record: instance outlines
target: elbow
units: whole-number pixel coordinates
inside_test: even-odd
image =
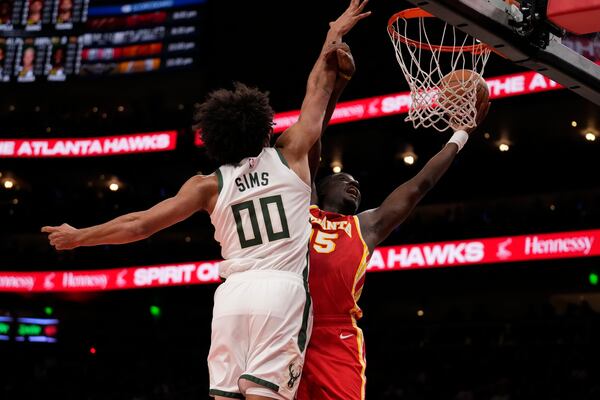
[[[133,240],[140,240],[149,237],[152,233],[148,225],[144,223],[141,219],[135,218],[128,222],[127,227],[127,232],[129,237]]]
[[[435,183],[430,179],[424,179],[420,181],[419,181],[417,185],[416,184],[410,194],[411,199],[412,198],[419,200],[429,192],[433,187]]]

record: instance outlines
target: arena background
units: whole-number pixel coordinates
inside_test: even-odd
[[[202,8],[198,62],[186,69],[119,76],[73,79],[58,83],[3,83],[0,87],[0,139],[91,138],[138,133],[177,131],[175,150],[99,157],[0,157],[0,272],[83,270],[181,264],[217,260],[220,256],[207,215],[197,215],[140,243],[54,252],[39,227],[66,222],[77,227],[100,223],[123,213],[144,209],[171,195],[193,174],[213,172],[215,166],[207,159],[190,124],[193,108],[212,90],[240,81],[270,91],[275,112],[297,111],[303,98],[306,78],[318,54],[330,20],[345,8],[346,1],[256,4],[247,2],[209,0]],[[361,301],[367,349],[367,396],[372,399],[600,399],[599,351],[600,309],[598,246],[591,252],[532,260],[433,267],[419,266],[371,269]],[[568,91],[557,89],[494,99],[489,115],[444,177],[411,216],[382,246],[393,246],[578,231],[561,237],[583,236],[600,239],[599,137],[599,108]],[[206,358],[209,346],[212,299],[216,283],[129,290],[39,293],[3,291],[0,295],[0,316],[57,319],[54,343],[19,342],[14,332],[0,343],[0,399],[207,399],[208,381]],[[414,130],[403,113],[333,125],[326,130],[320,176],[332,173],[332,165],[339,165],[362,183],[362,210],[377,206],[394,188],[416,173],[448,140],[448,135],[429,130]],[[372,16],[358,25],[346,38],[358,66],[341,102],[407,92],[386,31],[387,18],[409,4],[399,1],[372,0]],[[493,55],[485,74],[488,78],[529,72]],[[583,37],[589,58],[600,59],[600,41]],[[403,161],[409,144],[417,160],[411,166]],[[9,178],[14,184],[8,189],[4,183]]]

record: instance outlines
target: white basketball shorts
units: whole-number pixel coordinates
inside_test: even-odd
[[[312,327],[312,308],[305,278],[295,273],[270,270],[254,270],[231,274],[215,293],[212,326],[211,345],[208,358],[210,381],[210,395],[217,398],[243,398],[248,394],[260,395],[277,399],[292,400],[295,396],[302,370],[305,351]]]

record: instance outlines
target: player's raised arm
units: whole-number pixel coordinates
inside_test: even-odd
[[[334,88],[328,104],[323,122],[320,136],[310,150],[308,155],[310,174],[311,172],[311,181],[314,183],[320,162],[321,150],[321,138],[331,119],[335,110],[337,103],[348,83],[354,74],[356,69],[354,59],[348,46],[348,51],[337,51],[337,57],[338,73]]]
[[[453,161],[468,139],[468,133],[459,129],[452,137],[442,150],[429,160],[425,166],[414,177],[398,187],[387,197],[379,207],[362,212],[358,215],[364,240],[371,251],[388,236],[398,226],[407,218],[415,207],[421,200],[436,184],[448,169]],[[484,119],[489,108],[489,103],[486,102],[479,107],[477,121],[477,125]]]
[[[126,214],[116,218],[103,224],[81,229],[77,229],[65,224],[58,226],[44,226],[41,231],[49,234],[48,238],[52,246],[59,250],[67,250],[82,246],[91,246],[109,244],[122,244],[142,240],[161,230],[177,223],[187,218],[197,211],[204,210],[211,212],[217,197],[218,185],[216,176],[194,176],[187,181],[176,195],[157,204],[148,210]]]
[[[335,21],[331,23],[323,48],[309,76],[306,91],[298,121],[278,138],[276,146],[280,148],[291,168],[306,182],[310,183],[310,173],[308,169],[307,156],[310,149],[320,136],[323,126],[328,105],[332,96],[338,72],[337,63],[337,54],[349,51],[347,46],[341,42],[341,38],[360,20],[368,16],[369,12],[362,12],[368,2],[357,0],[352,0],[347,10]]]

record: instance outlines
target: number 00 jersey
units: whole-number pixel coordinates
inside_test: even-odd
[[[220,275],[226,279],[230,274],[250,270],[279,270],[303,274],[308,262],[308,244],[310,237],[309,208],[311,188],[292,171],[279,151],[274,148],[265,148],[258,156],[244,159],[237,165],[222,165],[216,172],[219,183],[219,195],[211,216],[212,222],[215,228],[215,239],[221,244],[223,260],[220,264]]]

